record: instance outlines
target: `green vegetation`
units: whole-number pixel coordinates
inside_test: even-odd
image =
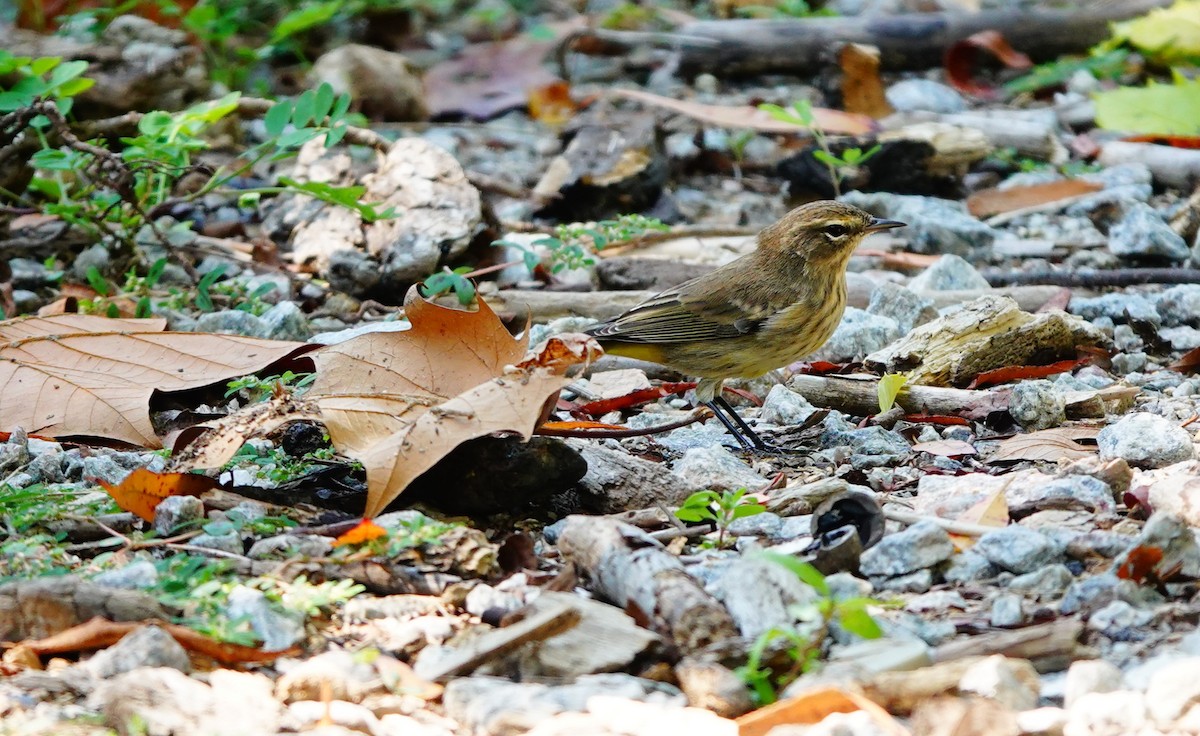
[[[812,134],[819,150],[813,152],[813,157],[828,168],[835,196],[840,197],[842,184],[851,169],[864,164],[880,151],[881,146],[877,144],[865,151],[858,147],[844,148],[839,154],[835,154],[830,145],[830,138],[815,118],[811,103],[807,100],[798,100],[793,102],[789,110],[778,105],[766,103],[759,105],[759,109],[767,113],[777,120],[808,128]]]
[[[747,489],[743,488],[734,491],[726,491],[721,493],[711,490],[701,491],[691,494],[674,513],[678,519],[689,522],[713,522],[719,536],[711,546],[724,549],[731,540],[727,535],[731,524],[737,519],[760,514],[766,510],[764,506],[746,498]]]

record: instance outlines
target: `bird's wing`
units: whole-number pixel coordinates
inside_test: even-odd
[[[714,298],[714,294],[706,294],[698,298],[690,296],[694,290],[679,287],[664,292],[646,301],[613,320],[589,330],[589,334],[599,338],[641,343],[673,343],[731,338],[753,333],[770,315],[752,313],[732,302]]]

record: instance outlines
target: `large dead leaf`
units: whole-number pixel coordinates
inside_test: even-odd
[[[110,495],[121,509],[135,514],[146,521],[153,521],[156,506],[169,496],[198,496],[217,485],[214,480],[202,475],[183,473],[156,473],[146,468],[139,468],[130,473],[121,483],[112,484],[102,480],[96,480]]]
[[[25,318],[0,322],[0,429],[22,427],[30,432],[53,436],[98,436],[149,447],[161,446],[149,419],[149,400],[154,391],[176,391],[197,388],[259,371],[277,361],[313,348],[302,343],[203,333],[163,332],[164,320],[111,319],[97,316],[67,314],[43,318]]]
[[[526,340],[513,338],[482,299],[476,313],[440,306],[423,299],[413,288],[405,298],[405,313],[414,327],[406,332],[367,334],[317,353],[318,378],[306,398],[316,401],[335,447],[365,464],[368,482],[367,518],[377,515],[415,479],[463,441],[503,431],[529,437],[542,415],[544,405],[568,380],[563,375],[569,366],[591,360],[600,353],[593,340],[576,334],[553,338],[525,362]]]
[[[1029,460],[1054,462],[1063,458],[1073,461],[1096,453],[1096,448],[1083,445],[1075,440],[1094,438],[1098,431],[1075,428],[1054,428],[1014,436],[1000,443],[996,451],[987,461],[994,463]]]

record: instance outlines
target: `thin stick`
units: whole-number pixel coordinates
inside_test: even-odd
[[[925,521],[933,522],[950,533],[966,536],[978,537],[997,530],[1003,527],[990,526],[954,520],[885,508],[882,512],[887,519],[910,525]]]

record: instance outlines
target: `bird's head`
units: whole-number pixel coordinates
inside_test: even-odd
[[[832,201],[818,201],[795,208],[776,223],[763,230],[759,237],[759,248],[771,254],[795,254],[809,261],[844,261],[864,237],[870,233],[905,226],[902,222],[877,218],[854,206]]]

